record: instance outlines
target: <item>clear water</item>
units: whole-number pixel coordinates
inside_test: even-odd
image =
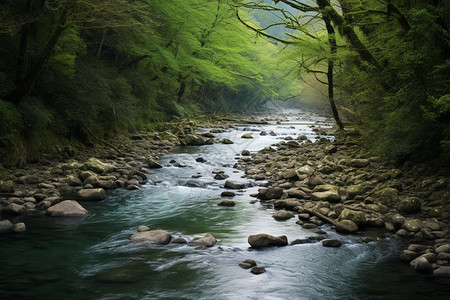
[[[287,135],[307,134],[311,139],[316,138],[308,126],[317,120],[293,119],[288,123],[258,126],[246,125],[218,135],[236,141],[233,145],[216,144],[208,146],[179,148],[172,154],[161,158],[166,167],[149,176],[150,182],[137,191],[114,190],[109,192],[106,200],[95,203],[81,203],[91,214],[83,219],[64,219],[43,217],[25,218],[27,230],[24,234],[0,236],[0,299],[447,299],[450,292],[449,284],[436,282],[432,277],[417,274],[397,260],[399,245],[395,240],[380,238],[375,242],[365,243],[363,235],[341,236],[324,227],[330,237],[337,237],[346,243],[340,248],[325,248],[319,243],[255,250],[249,248],[247,237],[255,233],[286,234],[289,241],[314,235],[314,231],[303,229],[295,223],[295,219],[279,223],[271,217],[274,210],[258,203],[252,204],[250,194],[258,191],[256,186],[246,190],[234,198],[237,204],[232,208],[218,207],[224,181],[213,180],[212,170],[224,170],[232,180],[252,183],[233,167],[237,153],[245,149],[255,151],[278,141]],[[165,229],[175,237],[190,239],[210,233],[219,240],[217,246],[204,250],[198,250],[186,245],[172,244],[150,248],[134,247],[129,239],[139,225],[146,225],[153,229]],[[251,257],[268,272],[255,276],[237,265]],[[253,140],[240,139],[245,130],[255,135]],[[272,130],[279,136],[258,136],[261,129],[268,132]],[[172,160],[185,164],[183,168],[175,167],[168,162]],[[194,161],[200,156],[206,159],[205,164]],[[203,176],[197,179],[191,177],[198,174]]]

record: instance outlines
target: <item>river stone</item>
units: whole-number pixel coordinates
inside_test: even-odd
[[[236,196],[236,193],[229,191],[225,191],[221,193],[221,197],[232,197]]]
[[[409,250],[402,250],[399,257],[402,261],[409,262],[410,262],[419,256],[419,254],[413,251]]]
[[[3,233],[8,232],[13,228],[13,224],[8,220],[4,220],[0,221],[0,233]]]
[[[288,197],[292,198],[303,199],[307,199],[308,197],[308,195],[303,191],[299,189],[291,189],[287,191],[288,195]]]
[[[415,197],[409,197],[400,201],[400,202],[397,207],[398,211],[406,213],[415,213],[420,212],[421,208],[421,203],[419,199]]]
[[[151,168],[162,168],[163,166],[153,158],[152,157],[148,157],[150,158],[147,158],[147,163],[150,169]]]
[[[227,138],[224,138],[222,141],[223,144],[234,144],[234,142]]]
[[[84,169],[93,171],[94,172],[101,175],[103,174],[110,173],[115,171],[115,167],[113,165],[106,163],[101,162],[99,159],[95,158],[90,158],[83,166]]]
[[[405,227],[403,228],[410,232],[419,232],[422,227],[422,222],[418,219],[409,219],[407,220],[406,220],[403,226]]]
[[[297,200],[288,199],[284,199],[282,200],[276,200],[274,204],[274,208],[279,209],[296,210],[296,209],[300,204],[301,203]]]
[[[206,143],[206,141],[202,136],[198,135],[188,134],[184,140],[184,143],[189,146],[198,146],[205,145]]]
[[[410,262],[410,266],[416,270],[417,272],[426,273],[431,272],[432,270],[432,266],[431,264],[425,257],[421,256],[415,259]]]
[[[450,253],[450,244],[445,244],[443,245],[442,245],[437,248],[436,248],[435,252],[438,254],[443,252]]]
[[[340,247],[342,244],[342,242],[336,239],[326,239],[322,240],[322,243],[323,247]]]
[[[309,186],[314,187],[312,186],[324,185],[324,181],[318,176],[314,175],[310,177],[307,182]]]
[[[340,197],[337,191],[327,191],[323,192],[313,192],[311,196],[311,199],[315,201],[326,201],[334,203],[340,202]]]
[[[263,189],[259,189],[258,192],[258,198],[262,200],[280,199],[282,197],[283,193],[283,189],[278,187],[271,187],[269,188]]]
[[[306,165],[301,167],[297,170],[297,173],[301,175],[304,174],[309,176],[313,174],[315,172],[314,168],[310,167],[312,166]]]
[[[82,185],[82,181],[77,177],[72,175],[68,175],[63,181],[69,185],[70,186],[80,186]]]
[[[356,196],[360,195],[364,193],[364,187],[361,185],[351,185],[347,187],[347,192],[349,196],[349,199],[353,199]]]
[[[218,203],[218,206],[233,207],[235,206],[235,201],[226,199],[222,200]]]
[[[399,214],[394,214],[396,215],[392,216],[391,221],[393,225],[396,229],[401,228],[402,228],[405,222],[406,222],[406,218],[402,216]]]
[[[341,220],[343,221],[339,221],[336,225],[336,231],[342,233],[353,233],[358,231],[358,227],[353,221],[349,220]]]
[[[242,156],[250,156],[251,154],[249,150],[243,150],[241,153]]]
[[[149,231],[145,231],[136,233],[131,236],[131,240],[135,243],[146,242],[153,242],[161,244],[168,244],[170,241],[172,237],[167,231],[161,230],[153,230]]]
[[[0,181],[0,193],[13,193],[15,189],[15,185],[13,181],[9,180],[7,181]]]
[[[368,166],[370,162],[368,159],[352,159],[350,162],[350,166],[357,168],[362,168]]]
[[[5,207],[4,208],[2,212],[4,213],[16,215],[19,215],[24,213],[26,209],[25,208],[23,205],[19,205],[15,203],[11,203]]]
[[[253,136],[251,134],[247,133],[246,133],[242,135],[241,138],[248,139],[253,139]]]
[[[230,177],[228,176],[230,175],[228,175],[224,173],[218,173],[220,174],[216,174],[214,177],[214,179],[219,180],[224,180]]]
[[[216,238],[210,234],[206,234],[205,236],[199,239],[194,240],[189,243],[189,245],[194,246],[201,246],[210,247],[214,246],[217,242]]]
[[[79,217],[86,216],[89,212],[84,208],[77,202],[73,200],[66,200],[48,208],[47,210],[47,214],[53,217]]]
[[[339,216],[338,220],[340,221],[345,220],[350,220],[354,222],[358,227],[364,226],[367,224],[366,217],[364,213],[360,211],[356,211],[345,208],[341,213]]]
[[[273,216],[274,219],[278,221],[286,220],[290,219],[294,217],[294,214],[291,212],[284,210],[278,210]]]
[[[383,203],[381,204],[389,205],[393,203],[397,202],[398,198],[398,190],[393,188],[385,188],[378,192],[377,193],[378,196],[380,201]]]
[[[442,266],[435,270],[434,270],[433,274],[435,277],[450,278],[450,266]]]
[[[279,236],[274,236],[267,234],[258,234],[254,235],[250,235],[248,238],[248,243],[254,248],[273,246],[284,246],[288,245],[288,241],[286,236],[285,235]]]
[[[84,189],[80,190],[77,194],[77,200],[84,201],[98,201],[102,200],[106,198],[106,193],[104,189],[102,188],[98,188],[94,189]]]
[[[450,253],[445,252],[441,252],[437,257],[437,259],[441,260],[442,261],[450,261]]]
[[[261,266],[256,266],[251,269],[251,273],[257,275],[262,274],[266,272],[265,268]]]
[[[171,242],[173,243],[178,244],[187,244],[187,240],[183,238],[180,237],[175,239]]]
[[[149,227],[148,227],[144,225],[140,225],[137,229],[138,232],[141,232],[150,231]]]
[[[298,179],[298,177],[297,172],[293,169],[289,169],[287,170],[281,174],[281,177],[284,179],[290,180],[294,180]]]
[[[229,180],[228,179],[225,183],[225,188],[232,189],[242,189],[246,188],[246,184],[233,181]]]
[[[25,232],[26,230],[26,225],[22,222],[14,224],[13,228],[12,226],[12,231],[18,233]]]

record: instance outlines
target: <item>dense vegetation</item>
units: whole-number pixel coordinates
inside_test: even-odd
[[[192,0],[186,1],[164,0],[139,1],[117,0],[2,0],[0,11],[0,161],[6,164],[14,163],[21,156],[30,158],[41,150],[56,144],[63,145],[77,141],[87,142],[95,136],[101,138],[112,137],[121,132],[146,128],[157,122],[168,120],[174,116],[186,117],[199,112],[210,111],[220,112],[245,111],[262,105],[272,98],[286,98],[301,93],[296,77],[287,75],[288,63],[277,56],[278,48],[267,40],[260,39],[235,18],[234,8],[226,1],[216,0],[212,1]]]
[[[265,23],[265,28],[253,28],[276,42],[289,45],[292,58],[297,57],[298,68],[309,74],[313,74],[319,81],[330,86],[330,102],[336,100],[340,111],[351,121],[359,126],[364,142],[377,152],[397,160],[433,158],[450,153],[450,43],[449,28],[450,2],[441,0],[334,0],[276,0],[255,1],[236,1],[242,8],[272,14]]]
[[[431,158],[450,152],[450,42],[448,18],[450,14],[450,2],[443,0],[254,0],[185,0],[5,0],[0,5],[0,162],[6,165],[15,164],[20,157],[28,158],[51,146],[82,142],[95,138],[111,138],[122,132],[143,129],[176,116],[184,117],[207,111],[224,112],[249,110],[264,105],[270,98],[287,99],[302,92],[299,78],[328,96],[335,117],[340,125],[339,114],[360,128],[363,142],[379,153],[398,160]]]

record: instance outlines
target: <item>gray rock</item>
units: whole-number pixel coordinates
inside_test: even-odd
[[[131,236],[131,240],[135,243],[148,242],[152,242],[162,244],[169,244],[172,237],[167,231],[161,230],[152,230],[150,231],[145,231],[136,233]]]
[[[294,217],[294,214],[291,212],[284,210],[278,210],[273,216],[274,219],[278,221],[286,220],[290,219]]]
[[[236,193],[229,191],[225,191],[221,193],[221,197],[232,197],[236,196]]]
[[[222,141],[223,144],[234,144],[234,142],[227,138],[224,138]]]
[[[188,134],[184,140],[184,143],[189,146],[199,146],[206,145],[206,140],[201,136],[200,135]]]
[[[148,227],[144,225],[140,225],[137,230],[139,232],[150,231],[149,227]]]
[[[416,232],[420,231],[420,230],[423,226],[422,227],[422,222],[418,219],[410,219],[406,220],[403,226],[405,227],[403,228],[410,232]]]
[[[400,257],[400,259],[406,262],[410,262],[419,256],[419,254],[413,251],[409,250],[402,250],[399,257]]]
[[[78,192],[77,196],[77,200],[84,201],[98,201],[102,200],[106,198],[106,193],[104,189],[102,188],[98,188],[94,189],[83,189]]]
[[[230,175],[228,175],[224,173],[218,173],[220,174],[216,174],[214,177],[214,179],[219,180],[224,180],[230,177],[228,176]]]
[[[253,139],[253,136],[251,134],[247,133],[246,133],[242,135],[241,138],[248,139]]]
[[[242,189],[246,188],[246,184],[244,183],[235,182],[230,180],[227,180],[225,183],[225,188],[232,189]]]
[[[199,239],[194,240],[189,243],[189,245],[196,246],[201,246],[210,247],[214,246],[217,242],[217,241],[214,236],[213,236],[210,234],[206,234],[205,236]]]
[[[148,157],[150,158],[147,158],[147,163],[150,169],[151,168],[162,168],[162,165],[153,158],[152,157]]]
[[[258,198],[262,200],[280,199],[282,197],[283,193],[283,189],[278,187],[268,187],[270,188],[263,189],[259,189],[258,192]]]
[[[80,186],[82,185],[82,181],[77,177],[72,175],[68,175],[63,181],[69,185],[70,186]]]
[[[442,261],[450,261],[450,253],[444,252],[442,252],[438,254],[437,259],[441,260]]]
[[[402,216],[399,214],[394,214],[396,215],[392,216],[391,221],[393,225],[396,229],[401,228],[402,228],[405,222],[406,222],[406,218]]]
[[[421,256],[417,258],[410,262],[411,267],[415,269],[417,272],[426,273],[431,272],[432,270],[432,264],[423,256]]]
[[[267,234],[258,234],[254,235],[250,235],[248,238],[248,243],[254,248],[273,246],[284,246],[288,245],[288,241],[286,236],[285,235],[279,236],[274,236]]]
[[[353,233],[358,231],[358,227],[353,221],[349,220],[341,220],[343,221],[339,221],[336,225],[336,230],[337,232],[346,233]]]
[[[358,227],[365,226],[367,223],[366,217],[364,213],[360,211],[356,211],[345,208],[341,213],[339,216],[338,220],[340,221],[345,220],[350,220],[354,222]]]
[[[48,208],[47,210],[47,214],[53,217],[82,217],[88,215],[88,211],[84,208],[77,202],[73,200],[66,200]]]
[[[218,206],[233,207],[235,206],[235,201],[226,199],[222,200],[221,200],[218,205]]]
[[[3,233],[11,231],[12,227],[13,229],[13,224],[8,220],[3,220],[1,221],[0,222],[0,233]]]
[[[298,178],[298,176],[296,170],[292,169],[289,169],[287,170],[281,174],[281,176],[283,179],[292,180],[297,180]]]
[[[326,239],[322,240],[322,245],[325,247],[340,247],[342,244],[342,242],[336,239]]]
[[[370,162],[368,159],[352,159],[350,162],[350,166],[357,168],[362,168],[368,166]]]
[[[403,199],[398,205],[397,209],[401,212],[408,213],[415,213],[420,212],[421,208],[421,203],[419,199],[415,197],[410,197]]]
[[[23,205],[19,205],[14,203],[10,203],[10,204],[5,207],[4,206],[3,213],[11,214],[16,215],[18,215],[23,214],[26,210],[24,206]]]
[[[103,174],[110,173],[115,171],[115,167],[113,165],[106,163],[101,162],[99,159],[95,158],[90,158],[83,166],[84,169],[92,171],[98,174]]]
[[[361,185],[350,185],[349,187],[348,185],[347,191],[349,198],[350,199],[354,199],[356,195],[357,196],[360,195],[364,193],[364,187]]]
[[[18,233],[25,232],[26,230],[26,225],[22,222],[14,224],[13,228],[12,226],[12,231]]]
[[[183,238],[180,237],[175,239],[171,242],[173,243],[180,244],[187,244],[187,240]]]
[[[274,204],[274,208],[278,209],[297,210],[297,208],[300,204],[301,203],[297,200],[287,199],[283,199],[281,200],[276,200]]]
[[[315,172],[314,168],[310,167],[312,166],[306,165],[301,167],[297,170],[298,175],[299,174],[300,175],[304,174],[310,176]]]
[[[433,274],[435,277],[444,278],[450,278],[450,266],[442,266],[435,270],[434,270]]]
[[[243,150],[241,153],[242,156],[250,156],[251,154],[249,150]]]
[[[446,244],[442,245],[436,248],[435,252],[438,254],[443,252],[450,253],[450,244]]]
[[[291,189],[286,193],[288,193],[288,197],[292,198],[303,199],[307,199],[308,197],[308,195],[303,191],[299,189]]]
[[[0,181],[0,193],[13,193],[15,189],[15,185],[13,181],[9,180],[7,181]]]
[[[251,269],[251,273],[257,275],[262,274],[266,272],[265,268],[261,266],[256,266]]]
[[[334,203],[340,202],[341,199],[338,192],[333,190],[329,190],[331,191],[317,192],[313,192],[311,196],[311,199],[315,201],[326,201]]]

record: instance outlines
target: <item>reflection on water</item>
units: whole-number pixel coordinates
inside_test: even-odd
[[[96,203],[82,203],[92,214],[84,219],[64,219],[40,217],[26,219],[28,231],[24,234],[0,236],[0,266],[0,298],[5,299],[257,299],[442,299],[450,292],[449,286],[440,285],[428,277],[418,275],[396,260],[398,248],[397,241],[381,238],[376,242],[364,243],[361,236],[339,236],[324,226],[330,237],[337,237],[346,243],[340,248],[323,248],[320,243],[307,244],[260,250],[248,249],[247,236],[258,233],[285,234],[290,241],[315,235],[312,230],[304,230],[292,220],[277,223],[272,217],[273,209],[249,202],[253,199],[248,195],[257,191],[256,185],[235,196],[236,206],[231,208],[218,207],[224,182],[214,179],[212,171],[223,170],[232,180],[255,184],[233,168],[237,156],[244,148],[254,152],[279,141],[285,137],[305,134],[311,139],[317,137],[308,126],[316,121],[301,121],[293,119],[290,123],[258,126],[244,125],[217,135],[218,138],[230,138],[236,142],[231,145],[218,144],[198,147],[180,147],[172,154],[162,158],[163,168],[149,176],[149,183],[138,191],[111,190],[106,200]],[[174,244],[149,247],[133,247],[130,237],[142,223],[153,229],[165,229],[175,237],[183,237],[188,240],[210,233],[220,241],[215,247],[200,251],[186,245]],[[250,257],[267,270],[265,274],[255,276],[237,265]],[[240,139],[244,132],[252,133],[254,140]],[[264,136],[258,135],[261,130],[277,134]],[[205,162],[196,162],[197,157],[203,157]],[[185,167],[176,167],[173,161],[180,163]]]

